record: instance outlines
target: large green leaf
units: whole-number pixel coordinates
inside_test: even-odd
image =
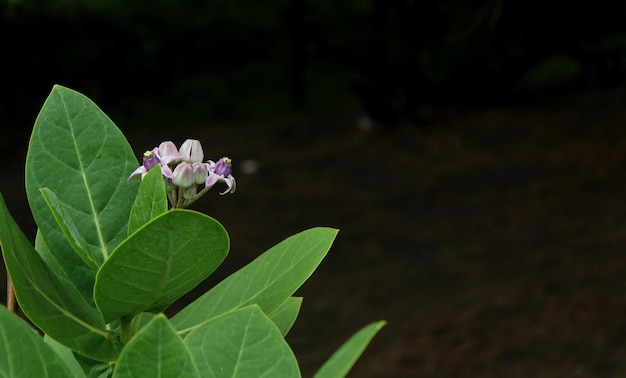
[[[296,358],[276,326],[263,312],[257,305],[251,305],[222,315],[208,321],[190,333],[184,340],[195,362],[201,377],[299,377],[300,373]]]
[[[76,358],[72,350],[61,344],[47,335],[44,335],[44,341],[51,349],[55,351],[57,355],[61,358],[66,366],[71,372],[71,377],[78,378],[85,377],[85,373]]]
[[[163,177],[161,172],[160,165],[152,169],[143,177],[134,203],[131,210],[128,227],[128,234],[131,234],[155,217],[167,211],[167,199],[165,190]]]
[[[310,276],[327,253],[338,231],[330,228],[319,227],[304,231],[290,237],[271,248],[256,259],[224,280],[186,307],[171,319],[173,325],[181,332],[187,332],[209,319],[231,310],[251,304],[258,304],[265,313],[271,313],[289,298]]]
[[[107,322],[126,316],[132,316],[143,311],[158,312],[163,310],[174,301],[185,294],[211,274],[223,261],[229,250],[229,240],[228,235],[222,225],[214,219],[199,212],[181,209],[174,209],[158,216],[131,235],[116,249],[98,271],[94,291],[94,299]]]
[[[169,377],[199,377],[198,372],[188,349],[163,314],[157,316],[134,336],[124,348],[117,361],[113,376],[114,378],[135,377],[164,378]]]
[[[72,376],[70,370],[59,356],[46,344],[40,336],[21,319],[7,310],[4,306],[0,305],[0,376],[14,378],[49,377],[57,377],[64,378]]]
[[[0,242],[6,267],[11,278],[20,307],[33,323],[50,336],[77,352],[101,361],[114,361],[122,346],[105,327],[104,321],[98,311],[87,303],[73,285],[60,276],[56,276],[37,253],[9,214],[3,199],[0,194]]]
[[[300,310],[303,299],[302,297],[290,297],[283,304],[267,315],[270,319],[280,330],[282,335],[285,336],[291,328],[295,322]]]
[[[355,334],[338,349],[331,357],[320,369],[315,375],[316,378],[328,378],[345,377],[377,332],[385,325],[384,320],[370,324],[363,328]]]
[[[132,150],[122,133],[104,113],[90,100],[78,92],[55,85],[38,115],[31,137],[26,162],[26,191],[33,215],[49,248],[57,257],[57,261],[88,301],[91,296],[94,274],[75,267],[84,265],[64,236],[40,192],[40,188],[48,188],[56,194],[66,213],[78,232],[90,247],[98,251],[98,263],[102,262],[109,254],[127,235],[127,224],[130,211],[139,182],[127,183],[127,178],[138,164]]]

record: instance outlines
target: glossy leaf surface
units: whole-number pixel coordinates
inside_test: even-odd
[[[368,325],[356,333],[337,350],[331,357],[320,369],[315,375],[315,378],[328,378],[345,377],[377,332],[385,325],[385,321],[380,321]]]
[[[184,341],[194,359],[201,377],[299,377],[300,373],[296,358],[276,326],[263,312],[258,306],[252,305],[233,311],[212,319],[196,329],[187,336]]]
[[[164,315],[158,315],[136,334],[125,347],[120,355],[113,374],[113,378],[140,377],[160,378],[199,377],[198,373],[189,351],[168,321]]]
[[[305,281],[313,272],[327,253],[338,231],[334,229],[320,227],[304,231],[290,237],[271,248],[253,261],[221,282],[189,305],[171,319],[177,330],[187,332],[209,319],[237,308],[256,303],[266,314],[272,312],[288,299]]]
[[[128,234],[131,234],[157,216],[167,211],[167,199],[165,190],[163,177],[159,165],[151,170],[142,178],[136,198],[131,210],[128,227]]]
[[[97,251],[98,266],[127,235],[127,224],[130,211],[138,186],[137,182],[127,183],[127,177],[138,165],[137,159],[122,133],[104,113],[89,99],[76,91],[56,85],[46,100],[36,120],[29,144],[26,162],[26,189],[29,203],[36,222],[49,248],[56,255],[59,264],[89,302],[95,273],[75,268],[84,264],[64,236],[40,192],[40,188],[48,188],[55,193],[76,230],[91,248]],[[83,282],[92,282],[85,286]]]
[[[79,363],[76,359],[74,354],[72,350],[61,344],[47,335],[44,335],[43,340],[62,360],[66,366],[71,372],[71,377],[77,378],[81,377],[85,377],[85,373]]]
[[[19,378],[44,377],[56,377],[63,378],[72,376],[70,370],[52,348],[45,344],[42,338],[26,323],[16,315],[8,311],[4,306],[0,305],[0,376],[4,377]]]
[[[268,316],[272,321],[280,330],[282,335],[285,336],[291,328],[295,322],[300,310],[302,304],[303,298],[301,297],[290,297],[282,304],[278,308],[271,312]]]
[[[214,219],[201,213],[189,210],[174,209],[155,218],[131,235],[116,249],[98,271],[94,292],[94,299],[107,322],[126,316],[132,316],[141,312],[160,312],[177,299],[188,292],[206,278],[221,264],[229,250],[229,238],[222,225]]]

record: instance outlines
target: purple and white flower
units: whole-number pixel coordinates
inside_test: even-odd
[[[205,187],[210,188],[219,182],[224,182],[227,186],[227,190],[219,194],[223,195],[229,193],[234,193],[236,189],[236,183],[235,178],[231,175],[232,169],[232,161],[229,157],[224,157],[215,162],[210,160],[207,162],[208,166],[208,176],[205,183]]]
[[[141,174],[142,178],[153,168],[160,164],[167,195],[172,207],[186,207],[203,195],[217,183],[224,183],[228,188],[219,194],[234,193],[236,188],[236,183],[232,173],[232,160],[224,156],[216,162],[209,160],[203,163],[204,155],[200,141],[193,139],[187,139],[178,150],[172,141],[164,141],[157,147],[144,153],[142,165],[132,172],[128,179],[128,182],[134,177]],[[198,191],[198,186],[204,184],[204,188]]]
[[[170,179],[173,177],[173,172],[169,165],[177,163],[183,159],[183,156],[178,151],[178,150],[172,141],[165,141],[158,146],[144,153],[142,166],[138,167],[129,177],[128,182],[136,175],[140,174],[144,177],[150,169],[154,168],[157,164],[161,164],[161,168],[163,176]]]
[[[164,163],[159,155],[159,150],[156,146],[154,149],[147,151],[143,154],[143,160],[142,165],[132,172],[128,179],[129,182],[135,176],[141,174],[142,178],[153,168],[159,164],[161,164],[161,170],[164,177],[168,178],[172,178],[173,173],[170,167],[165,163]]]

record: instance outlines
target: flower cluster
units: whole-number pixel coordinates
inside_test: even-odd
[[[209,160],[203,162],[204,156],[202,147],[199,140],[187,139],[178,150],[172,141],[164,141],[157,147],[145,152],[143,156],[143,163],[129,176],[128,181],[138,175],[145,176],[148,171],[160,164],[160,168],[165,181],[165,187],[172,207],[186,207],[192,203],[218,183],[224,183],[227,189],[219,194],[234,193],[236,188],[236,183],[232,173],[232,160],[224,156],[216,162]],[[198,185],[205,185],[199,192]]]

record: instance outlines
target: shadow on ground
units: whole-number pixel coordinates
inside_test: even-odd
[[[298,294],[305,297],[300,318],[288,336],[306,376],[310,376],[343,340],[369,322],[385,318],[388,322],[353,370],[353,377],[411,376],[444,377],[608,376],[626,376],[626,293],[625,289],[626,255],[623,250],[626,240],[626,89],[565,97],[506,109],[438,110],[431,131],[405,126],[389,131],[357,129],[358,111],[350,109],[330,114],[286,118],[260,124],[232,123],[207,126],[176,127],[129,134],[129,140],[138,154],[167,138],[179,143],[189,137],[202,140],[207,157],[231,156],[235,162],[257,161],[258,172],[245,175],[237,168],[238,192],[230,197],[211,192],[194,206],[220,220],[231,234],[232,248],[226,263],[197,290],[202,291],[284,238],[303,229],[321,225],[342,229],[329,256]],[[23,192],[22,172],[13,166],[2,180],[2,192],[19,223],[34,235]],[[21,152],[13,154],[18,166],[23,159]],[[26,141],[19,141],[17,150],[22,151]],[[178,303],[189,301],[197,292]]]

